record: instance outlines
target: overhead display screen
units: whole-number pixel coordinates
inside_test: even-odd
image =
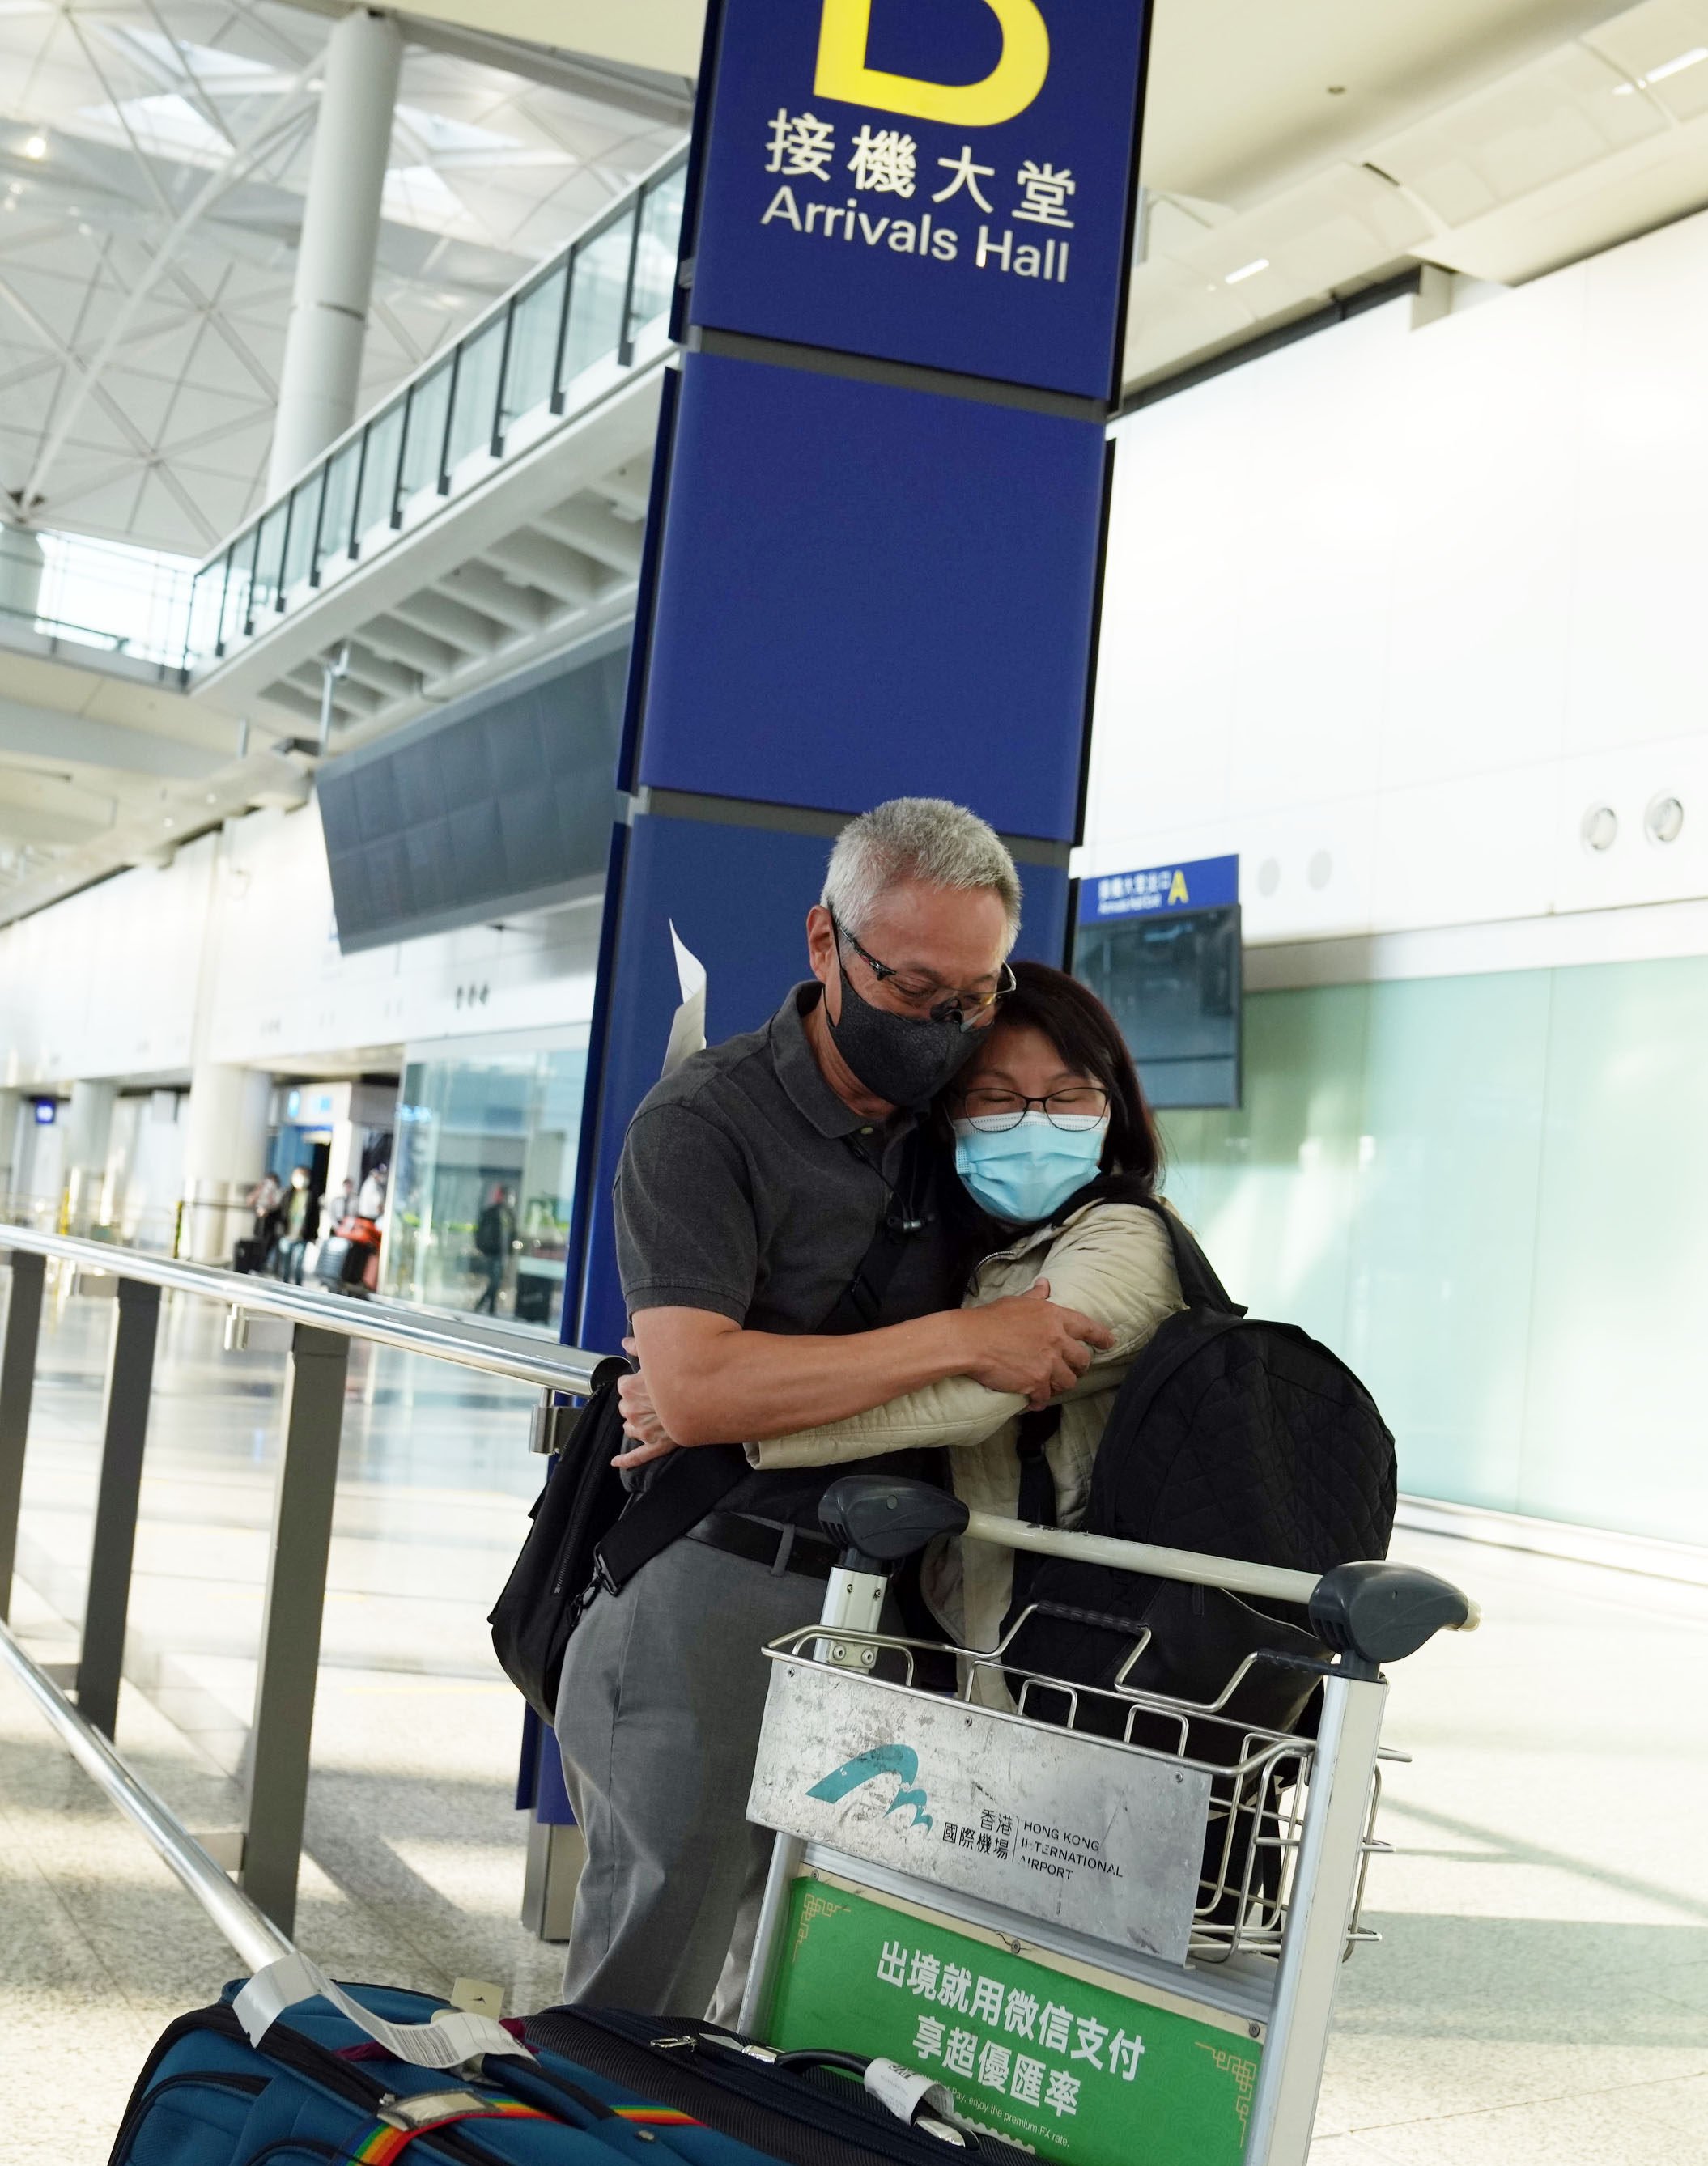
[[[1147,1098],[1157,1108],[1235,1107],[1240,1105],[1242,973],[1237,858],[1232,856],[1101,876],[1081,883],[1072,972],[1108,1006],[1134,1057]]]
[[[627,663],[627,625],[492,692],[476,694],[362,749],[322,764],[316,779],[341,951],[347,954],[567,901],[603,887],[616,801],[615,771]]]

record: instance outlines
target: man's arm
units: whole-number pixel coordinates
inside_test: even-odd
[[[685,1106],[667,1102],[642,1106],[627,1137],[615,1192],[618,1262],[653,1409],[634,1433],[644,1445],[744,1443],[848,1417],[930,1381],[963,1373],[1041,1404],[1071,1385],[1109,1337],[1096,1323],[1048,1302],[1045,1288],[977,1310],[952,1310],[849,1336],[767,1334],[745,1329],[758,1264],[758,1230],[742,1151],[722,1128]]]
[[[1068,1389],[1113,1335],[1091,1318],[1050,1302],[1046,1281],[1027,1293],[972,1309],[954,1310],[849,1335],[785,1335],[750,1331],[711,1311],[676,1306],[642,1309],[632,1324],[654,1418],[640,1440],[687,1445],[761,1440],[857,1414],[927,1385],[965,1374],[992,1391],[1017,1393],[1037,1405]]]

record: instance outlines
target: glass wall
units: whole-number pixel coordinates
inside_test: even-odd
[[[586,1064],[587,1029],[442,1041],[408,1048],[400,1099],[383,1291],[390,1296],[449,1310],[482,1311],[558,1333]]]
[[[1247,997],[1244,1109],[1166,1114],[1170,1196],[1198,1232],[1230,1292],[1258,1314],[1298,1323],[1345,1357],[1373,1391],[1399,1441],[1401,1487],[1416,1493],[1685,1541],[1708,1542],[1708,1456],[1701,1440],[1708,1393],[1708,1141],[1701,1080],[1708,1054],[1708,958],[1259,993]]]

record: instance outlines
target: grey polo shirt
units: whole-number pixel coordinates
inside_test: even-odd
[[[822,990],[811,981],[793,990],[768,1025],[694,1055],[650,1092],[629,1127],[616,1182],[616,1236],[620,1274],[628,1312],[675,1306],[709,1310],[756,1331],[817,1333],[857,1271],[903,1176],[902,1152],[915,1119],[906,1115],[881,1126],[864,1120],[831,1091],[808,1044],[802,1018]],[[912,1237],[886,1288],[880,1321],[891,1323],[954,1305],[964,1271],[956,1238],[933,1209],[926,1228]],[[838,1468],[821,1472],[750,1473],[723,1507],[816,1527],[817,1499]],[[897,1467],[889,1460],[868,1463],[871,1470]],[[911,1454],[907,1471],[923,1471]]]

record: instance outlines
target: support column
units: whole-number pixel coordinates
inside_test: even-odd
[[[158,1286],[121,1279],[119,1284],[84,1624],[77,1673],[78,1708],[87,1721],[110,1739],[114,1735],[119,1692],[161,1292]]]
[[[18,1148],[19,1123],[24,1101],[23,1094],[16,1090],[0,1089],[0,1212],[5,1211],[19,1189]]]
[[[293,1331],[249,1758],[245,1846],[239,1884],[287,1935],[293,1930],[309,1767],[315,1702],[350,1341],[341,1336],[299,1323]]]
[[[114,1112],[117,1098],[117,1084],[109,1080],[74,1081],[66,1119],[61,1179],[69,1202],[69,1230],[85,1234],[97,1221],[107,1167]]]
[[[233,1243],[251,1229],[245,1198],[263,1172],[272,1079],[268,1074],[232,1065],[199,1060],[194,1066],[187,1110],[183,1172],[184,1212],[178,1253],[191,1260],[230,1264]]]
[[[11,1253],[11,1290],[6,1312],[3,1353],[0,1353],[0,1624],[8,1620],[24,1473],[45,1283],[45,1259],[20,1249]]]
[[[282,492],[354,419],[378,240],[381,203],[403,48],[402,36],[392,18],[360,9],[341,18],[327,40],[324,79],[286,341],[267,483],[269,498]]]
[[[44,547],[39,536],[31,530],[0,522],[0,621],[21,621],[32,627],[36,619],[45,568]]]

